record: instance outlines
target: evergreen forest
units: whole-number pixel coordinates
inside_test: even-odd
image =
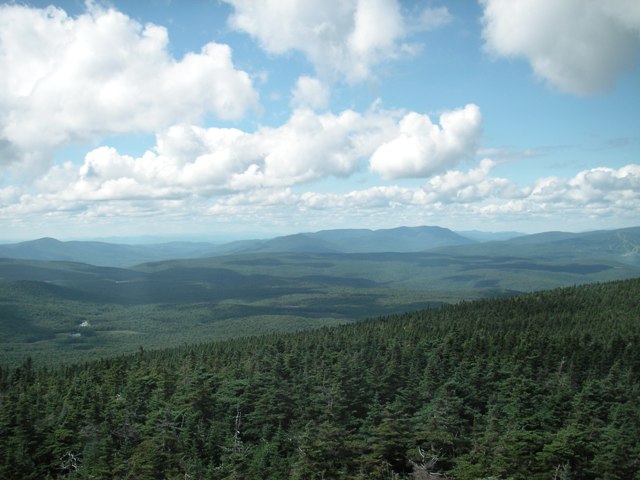
[[[140,349],[137,353],[72,365],[45,366],[28,359],[20,365],[0,367],[0,479],[266,479],[640,479],[640,279],[568,287],[501,298],[483,299],[298,333],[266,335],[152,351]]]

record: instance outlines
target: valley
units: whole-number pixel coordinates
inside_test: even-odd
[[[254,335],[261,320],[241,322],[248,337],[133,353],[60,368],[52,364],[38,365],[28,359],[14,368],[0,367],[0,478],[224,479],[245,478],[285,479],[356,478],[379,480],[429,478],[472,480],[495,478],[545,480],[550,478],[631,479],[639,476],[640,430],[640,279],[632,279],[473,301],[291,334]],[[134,337],[136,332],[111,330],[111,336]]]
[[[243,242],[244,253],[221,254],[232,247],[219,247],[218,256],[163,260],[123,267],[93,265],[76,261],[41,260],[61,255],[73,259],[73,251],[87,253],[84,247],[97,248],[95,243],[45,241],[55,249],[38,248],[34,259],[0,258],[0,363],[14,365],[31,356],[35,363],[83,361],[138,351],[278,332],[288,332],[350,323],[373,317],[441,306],[466,300],[516,295],[523,292],[640,277],[637,249],[640,239],[640,228],[580,234],[550,233],[518,237],[508,240],[479,242],[433,226],[375,231],[330,231],[262,241],[252,245]],[[380,237],[400,251],[368,251]],[[108,253],[125,247],[121,245],[100,244]],[[24,245],[4,246],[6,251],[24,251]],[[336,251],[349,245],[352,252]],[[317,240],[322,238],[323,248],[319,249]]]

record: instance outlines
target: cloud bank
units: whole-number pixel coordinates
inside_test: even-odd
[[[247,73],[234,67],[228,45],[213,43],[205,44],[199,53],[189,53],[181,59],[172,58],[168,50],[168,34],[164,27],[151,24],[142,25],[120,12],[88,3],[86,12],[74,18],[58,8],[37,9],[19,5],[0,5],[0,144],[5,164],[17,160],[45,163],[50,159],[51,150],[67,143],[99,138],[103,135],[134,132],[152,132],[178,122],[197,122],[207,113],[224,120],[240,119],[247,110],[258,106],[258,96]]]
[[[348,109],[339,114],[325,113],[319,114],[305,108],[294,110],[288,121],[279,127],[261,127],[252,133],[232,128],[205,128],[188,124],[175,125],[157,134],[155,147],[138,157],[122,154],[112,147],[103,146],[89,152],[79,167],[70,162],[62,166],[55,166],[39,183],[42,187],[66,192],[67,197],[88,200],[126,199],[139,196],[170,197],[196,192],[201,195],[214,195],[253,189],[294,186],[331,177],[347,177],[369,165],[369,169],[387,178],[424,177],[443,171],[474,155],[480,130],[480,112],[476,105],[468,105],[462,109],[443,113],[440,118],[441,126],[433,124],[428,116],[413,112],[405,113],[374,108],[362,114]],[[408,145],[404,150],[393,145],[402,141]]]
[[[301,52],[314,66],[318,74],[324,79],[345,79],[349,82],[359,82],[369,78],[378,64],[415,52],[418,46],[406,40],[414,31],[434,29],[448,23],[451,17],[446,8],[425,8],[420,11],[403,11],[400,3],[395,0],[298,0],[283,2],[279,0],[268,0],[260,2],[249,0],[224,0],[235,8],[228,22],[233,28],[251,35],[265,51],[274,54],[283,54],[293,51]]]
[[[518,0],[481,0],[484,10],[482,21],[486,49],[494,55],[527,59],[537,76],[559,91],[580,95],[591,95],[611,88],[619,76],[637,65],[640,52],[640,2],[633,0]]]
[[[230,46],[212,41],[178,59],[170,54],[168,31],[162,26],[140,23],[117,10],[86,2],[86,12],[73,18],[58,8],[37,9],[11,3],[0,5],[0,165],[5,173],[18,164],[33,176],[22,184],[0,177],[0,216],[4,229],[21,224],[115,221],[196,223],[202,219],[243,223],[326,225],[366,223],[370,226],[462,219],[559,218],[613,218],[636,222],[640,206],[640,166],[633,163],[617,168],[589,168],[568,177],[532,178],[522,185],[499,175],[500,149],[481,148],[484,121],[479,106],[470,104],[432,116],[419,111],[382,109],[377,102],[368,110],[332,112],[330,84],[341,81],[346,92],[372,80],[383,63],[415,55],[422,46],[413,42],[415,32],[439,28],[453,20],[447,8],[423,8],[394,0],[281,0],[225,0],[233,9],[228,25],[251,36],[268,55],[301,55],[315,70],[309,75],[295,73],[288,119],[280,124],[240,128],[204,127],[213,123],[245,119],[248,112],[260,109],[258,94],[248,74],[234,65]],[[520,0],[481,0],[484,49],[494,55],[526,59],[540,79],[562,92],[587,96],[610,88],[622,73],[634,67],[640,51],[640,3],[632,0]],[[52,165],[53,152],[68,144],[99,141],[114,135],[127,141],[127,133],[155,133],[155,145],[139,155],[105,144],[71,160]]]
[[[292,95],[292,99],[291,103],[294,108],[309,108],[315,110],[320,110],[328,108],[330,93],[328,87],[316,78],[306,76],[302,76],[298,78]]]
[[[479,225],[497,220],[519,222],[525,216],[528,224],[540,219],[546,222],[551,218],[564,218],[563,224],[586,222],[586,228],[596,219],[605,220],[612,218],[634,221],[640,208],[640,165],[630,164],[617,169],[603,167],[584,170],[570,178],[550,177],[535,179],[530,185],[520,186],[510,180],[491,174],[497,163],[488,158],[468,170],[450,170],[429,179],[420,186],[382,185],[340,193],[327,193],[309,189],[299,192],[288,186],[276,185],[218,192],[212,196],[210,186],[194,180],[189,184],[169,181],[171,170],[150,172],[144,167],[158,164],[120,155],[112,149],[100,148],[88,155],[80,171],[70,164],[52,169],[35,193],[26,193],[12,187],[0,189],[0,214],[7,224],[24,222],[36,218],[41,222],[99,222],[112,218],[139,219],[142,224],[158,218],[163,222],[186,221],[229,223],[245,222],[270,227],[298,225],[308,228],[324,228],[328,224],[359,225],[362,218],[367,218],[367,224],[387,225],[426,223],[435,218],[437,223],[452,217],[467,225]]]

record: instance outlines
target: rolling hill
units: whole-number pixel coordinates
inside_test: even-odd
[[[61,368],[37,366],[29,359],[10,369],[0,364],[0,478],[216,479],[220,478],[311,479],[532,479],[635,479],[640,475],[640,323],[640,279],[468,302],[289,335],[277,334],[151,351],[140,347],[136,353]],[[91,324],[77,329],[88,337]]]
[[[448,229],[434,226],[424,226],[420,227],[402,227],[390,229],[371,230],[367,229],[349,229],[327,230],[311,233],[303,233],[285,236],[267,240],[244,242],[237,242],[222,246],[212,251],[218,254],[224,253],[229,254],[297,252],[314,253],[362,253],[385,252],[417,252],[426,251],[436,247],[473,244],[475,241],[454,232]]]
[[[610,260],[627,264],[640,265],[640,226],[622,229],[579,233],[555,232],[548,232],[518,237],[503,241],[479,243],[463,247],[455,246],[441,248],[436,251],[450,255],[481,255],[490,256],[503,255],[544,259],[597,259]]]
[[[477,232],[457,233],[445,228],[429,226],[373,230],[365,229],[343,229],[301,233],[260,240],[242,240],[219,245],[203,242],[176,242],[141,245],[131,245],[100,242],[72,241],[63,242],[52,238],[45,238],[21,243],[0,245],[0,258],[81,262],[99,266],[127,267],[143,263],[167,260],[250,254],[291,253],[409,253],[433,251],[453,255],[468,255],[531,257],[546,259],[603,259],[634,264],[640,263],[640,227],[583,233],[551,232],[519,236],[512,232],[495,233]]]
[[[153,262],[130,268],[100,267],[80,263],[6,259],[0,260],[0,362],[13,363],[25,357],[52,358],[64,362],[134,351],[141,346],[151,348],[279,331],[290,331],[351,322],[371,317],[436,306],[461,300],[502,296],[555,287],[640,277],[640,266],[599,259],[546,259],[521,257],[476,255],[464,256],[430,252],[404,253],[261,253]],[[78,329],[85,320],[92,327]]]
[[[139,245],[132,245],[90,241],[60,241],[53,238],[45,238],[19,243],[0,245],[0,258],[8,258],[32,260],[50,260],[78,262],[101,266],[125,267],[142,263],[181,258],[199,258],[213,256],[255,253],[280,253],[287,252],[310,253],[359,253],[382,252],[414,252],[425,251],[436,247],[471,244],[476,242],[445,228],[426,226],[376,230],[360,229],[344,229],[295,234],[260,240],[242,240],[219,245],[203,242],[175,242]]]
[[[100,266],[124,267],[139,263],[176,258],[191,258],[205,255],[215,245],[208,243],[184,242],[174,242],[144,245],[131,245],[89,241],[62,241],[52,238],[42,238],[40,239],[17,243],[0,245],[0,258],[80,262]]]
[[[471,299],[505,296],[537,290],[640,277],[638,254],[640,228],[573,234],[556,232],[518,237],[505,241],[480,243],[468,241],[447,230],[429,227],[378,231],[362,230],[328,231],[282,237],[267,241],[241,243],[246,253],[148,262],[125,268],[66,261],[0,259],[0,361],[12,363],[30,355],[41,358],[54,357],[63,362],[133,351],[139,347],[153,348],[205,340],[215,340],[276,331],[288,331],[353,322],[374,316],[398,313]],[[89,255],[93,251],[109,264],[107,253],[126,252],[119,258],[133,260],[135,251],[125,246],[45,240],[27,244],[32,255],[50,256],[61,255]],[[391,245],[399,251],[455,242],[469,242],[464,245],[434,247],[427,251],[345,252],[340,250],[367,250]],[[194,256],[205,245],[189,245]],[[143,259],[159,254],[150,247]],[[85,319],[92,328],[77,329]]]

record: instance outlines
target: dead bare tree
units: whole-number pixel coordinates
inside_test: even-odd
[[[439,459],[439,452],[437,453],[432,452],[428,454],[420,447],[418,447],[418,453],[422,459],[417,462],[410,460],[410,464],[413,466],[413,471],[411,475],[414,480],[441,480],[449,478],[446,475],[433,471]]]

